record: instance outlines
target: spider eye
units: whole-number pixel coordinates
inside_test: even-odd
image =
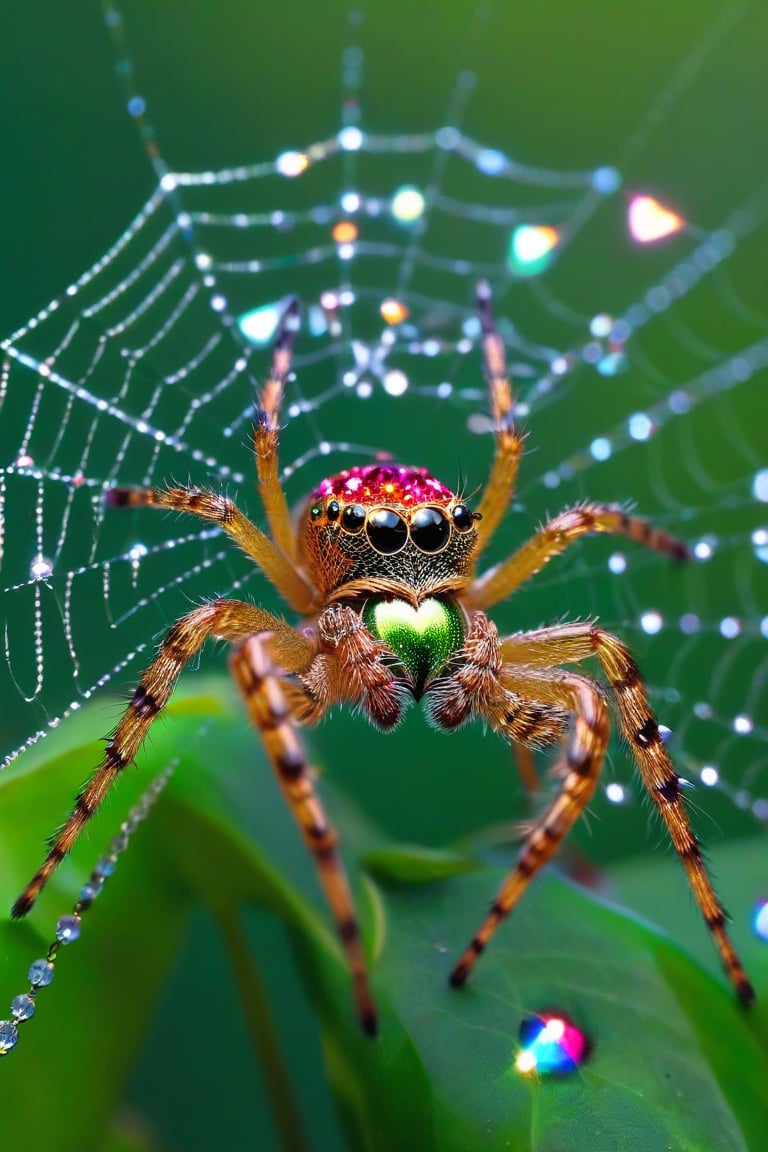
[[[411,538],[413,542],[420,551],[431,554],[437,553],[443,550],[448,543],[450,536],[450,525],[445,515],[440,509],[429,507],[417,510],[411,517]]]
[[[369,513],[366,524],[366,534],[369,541],[376,551],[383,554],[390,555],[397,553],[405,546],[408,538],[408,528],[404,520],[396,513],[388,509],[380,509]]]
[[[469,508],[463,504],[457,504],[452,511],[452,517],[454,525],[459,532],[466,532],[472,527],[474,519],[473,515]]]
[[[351,533],[359,532],[365,522],[365,509],[360,504],[355,504],[346,506],[341,517],[341,523],[344,529]]]
[[[310,509],[310,519],[314,522],[320,519],[323,511],[321,507],[317,505],[313,505]]]
[[[340,506],[337,501],[334,500],[329,503],[326,509],[326,515],[329,521],[335,522],[339,518],[340,512]]]

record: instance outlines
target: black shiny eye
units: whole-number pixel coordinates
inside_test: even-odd
[[[334,500],[329,503],[326,510],[326,514],[329,521],[335,521],[339,518],[340,512],[340,505]]]
[[[346,531],[353,533],[360,531],[365,522],[365,509],[360,504],[355,504],[346,506],[341,517],[341,524]]]
[[[316,521],[320,519],[323,511],[321,507],[317,505],[313,505],[310,509],[310,518],[312,521]]]
[[[397,553],[405,546],[408,538],[408,528],[404,520],[396,513],[387,509],[379,509],[369,514],[366,524],[366,534],[371,545],[380,553],[390,555]]]
[[[430,507],[417,510],[411,517],[411,538],[416,547],[423,552],[433,554],[442,551],[448,543],[451,531],[449,523],[445,515],[440,509]]]
[[[452,517],[454,525],[459,532],[466,532],[472,527],[474,519],[473,514],[466,505],[459,504],[454,507],[452,513]]]

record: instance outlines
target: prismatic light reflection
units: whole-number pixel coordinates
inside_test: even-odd
[[[683,218],[655,198],[644,195],[635,195],[630,201],[628,212],[628,226],[633,239],[640,244],[652,243],[672,235],[682,230],[686,226]]]
[[[524,1075],[540,1075],[569,1073],[575,1071],[590,1053],[590,1043],[586,1035],[565,1016],[559,1013],[545,1012],[527,1017],[521,1023],[519,1033],[521,1047],[515,1059],[515,1070]]]
[[[521,276],[531,276],[540,274],[551,264],[554,252],[560,240],[560,233],[554,228],[549,226],[531,225],[519,225],[511,235],[507,262],[510,270]]]
[[[252,344],[259,346],[267,345],[272,339],[277,329],[282,311],[280,302],[263,305],[239,316],[237,323],[242,336]]]

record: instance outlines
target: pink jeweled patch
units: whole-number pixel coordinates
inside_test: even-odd
[[[363,505],[386,504],[397,504],[409,506],[424,503],[447,504],[455,499],[454,494],[439,481],[430,475],[426,468],[417,468],[395,464],[374,464],[350,468],[323,480],[311,494],[310,501],[333,496],[346,502],[359,503]]]

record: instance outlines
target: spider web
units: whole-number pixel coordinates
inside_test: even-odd
[[[514,129],[488,117],[488,65],[501,16],[477,8],[457,35],[464,61],[442,87],[442,114],[411,106],[407,117],[390,115],[380,95],[381,63],[374,68],[369,103],[367,54],[375,52],[376,12],[350,14],[339,73],[339,114],[320,135],[295,141],[293,124],[280,149],[270,152],[255,130],[250,151],[234,165],[184,171],[170,163],[173,140],[156,133],[116,7],[104,8],[127,115],[136,122],[155,186],[111,245],[74,281],[4,340],[0,388],[0,579],[3,589],[4,657],[0,665],[5,766],[100,690],[122,690],[138,676],[163,628],[200,597],[235,594],[278,608],[264,581],[217,531],[191,520],[105,510],[102,493],[114,484],[193,483],[227,489],[258,522],[249,431],[256,388],[267,370],[274,318],[293,293],[302,300],[303,319],[284,416],[282,475],[295,502],[323,475],[381,453],[428,466],[450,484],[461,474],[470,492],[482,483],[491,449],[471,288],[478,275],[489,278],[516,388],[517,417],[531,433],[515,507],[497,541],[498,556],[512,549],[547,513],[584,498],[635,501],[644,515],[693,542],[695,560],[683,574],[618,541],[591,541],[543,572],[526,596],[524,622],[514,604],[497,613],[502,628],[528,627],[564,615],[598,615],[642,656],[656,707],[674,735],[676,753],[690,779],[718,789],[751,818],[768,819],[767,649],[768,475],[758,397],[766,383],[768,312],[760,273],[768,248],[768,177],[733,139],[746,120],[753,141],[765,130],[749,95],[748,48],[764,18],[750,5],[706,5],[692,35],[682,37],[651,100],[637,101],[606,154],[588,157],[557,131],[528,155],[517,149]],[[634,242],[626,228],[628,205],[641,192],[685,218],[685,227],[652,246]],[[690,125],[717,101],[723,60],[746,73],[705,141],[691,136]],[[519,228],[557,242],[539,261],[510,249]],[[625,779],[607,782],[607,799],[621,802],[631,786]],[[706,181],[712,163],[731,166],[727,182]],[[144,62],[150,87],[158,81],[146,44]],[[263,138],[281,135],[279,116]]]

